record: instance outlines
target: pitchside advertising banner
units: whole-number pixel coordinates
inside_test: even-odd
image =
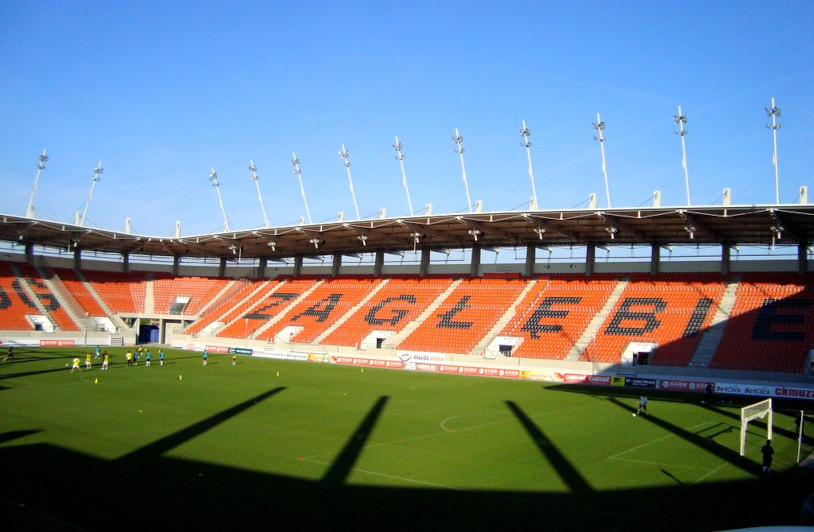
[[[814,400],[814,387],[794,386],[779,386],[771,384],[747,384],[728,382],[713,382],[700,380],[663,379],[556,372],[552,370],[538,369],[532,370],[471,365],[448,364],[444,354],[423,352],[401,352],[396,360],[334,355],[326,355],[272,350],[256,351],[246,348],[188,344],[184,346],[172,346],[184,349],[200,351],[205,349],[211,353],[230,353],[283,360],[322,362],[361,367],[384,368],[437,373],[492,377],[601,386],[614,386],[700,393],[705,391],[707,384],[713,384],[716,393],[767,398],[772,397]],[[54,340],[40,340],[40,346],[73,346],[73,340]]]
[[[63,347],[67,346],[71,347],[76,345],[74,340],[68,339],[43,339],[39,341],[39,345],[43,347]]]
[[[274,359],[283,360],[306,361],[309,359],[307,353],[285,352],[281,351],[267,350],[263,352],[255,354],[255,356]]]

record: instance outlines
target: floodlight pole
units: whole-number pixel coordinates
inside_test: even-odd
[[[258,195],[259,200],[263,214],[264,220],[264,228],[270,227],[269,221],[267,215],[263,202],[259,186],[258,179],[257,170],[251,159],[250,162],[250,167],[248,168],[251,174],[251,178],[255,183]]]
[[[228,233],[229,227],[228,220],[226,214],[223,204],[221,194],[219,189],[218,176],[213,167],[209,178],[212,182],[212,186],[216,189],[220,205],[224,219],[223,231]]]
[[[357,217],[357,220],[361,219],[356,198],[355,193],[353,186],[350,168],[351,164],[348,159],[349,157],[349,152],[345,149],[345,145],[342,145],[342,150],[338,153],[343,160],[342,164],[346,168],[349,181],[350,189],[353,199],[355,209]]]
[[[38,158],[39,162],[37,166],[37,172],[35,178],[34,185],[31,194],[30,200],[27,208],[26,217],[33,218],[35,213],[34,205],[33,203],[35,194],[37,190],[38,186],[38,182],[40,175],[41,171],[46,168],[44,163],[48,161],[48,159],[45,148],[42,153]]]
[[[608,208],[611,208],[611,201],[609,191],[608,178],[606,164],[604,145],[605,138],[603,134],[605,127],[605,123],[601,121],[599,112],[597,115],[597,121],[593,125],[594,128],[599,134],[593,138],[600,143],[602,162],[602,169],[604,176],[605,185]]]
[[[465,186],[467,197],[467,201],[469,212],[472,213],[472,205],[471,200],[465,168],[463,154],[465,150],[462,146],[463,138],[459,134],[458,129],[456,128],[454,137],[451,137],[457,146],[455,151],[459,154],[462,168],[462,176]]]
[[[397,151],[397,155],[393,157],[399,161],[403,178],[403,185],[404,185],[408,201],[409,215],[413,215],[413,211],[408,187],[403,163],[404,157],[402,153],[403,146],[401,142],[398,141],[398,137],[396,135],[395,139],[395,143],[391,146]]]
[[[773,131],[773,144],[774,148],[773,155],[773,161],[775,172],[775,180],[776,202],[779,205],[779,179],[778,164],[777,141],[777,131],[782,125],[775,120],[781,115],[779,107],[775,105],[775,100],[771,97],[771,107],[764,108],[768,115],[772,119],[772,123],[765,126]]]
[[[298,177],[301,190],[301,194],[303,198],[305,205],[307,215],[309,224],[313,223],[312,222],[310,211],[307,200],[301,176],[301,170],[299,165],[300,161],[296,158],[296,154],[292,153],[292,158],[290,162],[294,165],[295,169],[293,171]]]
[[[99,176],[104,172],[101,166],[102,162],[100,161],[96,168],[94,170],[92,178],[92,184],[91,188],[82,217],[80,221],[80,226],[84,226],[86,214],[90,203],[92,199],[92,195],[96,184],[101,178]]]
[[[682,148],[682,166],[684,171],[687,202],[688,207],[691,205],[690,196],[690,190],[688,176],[688,168],[685,143],[685,136],[688,132],[684,127],[687,121],[686,115],[682,114],[681,107],[679,104],[678,109],[678,114],[673,116],[675,123],[679,125],[679,129],[674,132],[680,136]]]
[[[537,197],[530,153],[530,146],[533,144],[529,141],[530,129],[526,127],[525,119],[522,124],[522,129],[518,130],[522,135],[524,140],[520,145],[526,148],[528,163],[528,170],[531,181],[532,189],[532,199],[534,204],[533,208],[538,209]]]

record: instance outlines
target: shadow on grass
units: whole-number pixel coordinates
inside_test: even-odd
[[[11,431],[3,433],[0,433],[0,444],[1,444],[31,435],[40,432],[39,430],[20,430],[18,431]]]
[[[703,394],[695,394],[684,392],[667,391],[644,388],[582,385],[578,384],[559,384],[543,388],[548,391],[575,393],[593,396],[600,400],[610,398],[619,404],[623,404],[619,399],[627,398],[635,400],[643,393],[659,402],[675,402],[687,404],[695,404],[699,407],[724,417],[732,419],[739,428],[741,421],[740,413],[732,411],[760,401],[761,397],[716,396],[712,402],[703,401]],[[810,401],[791,399],[773,399],[773,412],[795,417],[802,410],[812,409]],[[777,434],[796,439],[796,429],[791,430],[776,426],[772,429]],[[752,422],[753,426],[765,427],[765,420],[757,420]]]
[[[321,479],[312,480],[251,470],[252,463],[241,469],[171,457],[169,451],[214,428],[260,402],[271,400],[286,388],[274,388],[113,461],[42,443],[24,445],[24,430],[8,436],[20,445],[0,445],[3,480],[0,484],[0,521],[6,530],[141,530],[151,527],[188,530],[340,527],[349,530],[483,530],[494,529],[599,530],[715,530],[748,526],[797,524],[803,499],[810,493],[814,472],[800,468],[770,478],[741,481],[606,490],[593,487],[568,460],[568,449],[556,447],[553,440],[512,401],[506,403],[541,451],[540,460],[551,465],[564,484],[539,491],[478,490],[428,485],[384,475],[385,485],[348,484],[348,476],[365,449],[389,398],[378,398]],[[489,468],[490,456],[478,455],[467,461],[473,467]],[[240,453],[241,441],[228,441],[228,452]],[[703,437],[687,433],[681,435],[703,446]],[[275,457],[271,460],[288,460],[296,465],[297,457]],[[273,470],[273,463],[260,465]],[[400,459],[396,449],[392,460]]]

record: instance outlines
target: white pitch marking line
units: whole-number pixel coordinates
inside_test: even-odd
[[[467,489],[440,484],[404,477],[398,476],[352,467],[348,471],[358,472],[380,477],[423,485],[452,490],[463,491],[469,491]],[[333,465],[330,463],[307,458],[303,458],[303,461],[307,461],[316,464],[328,466]]]
[[[678,464],[667,463],[648,461],[631,459],[619,458],[610,457],[609,459],[631,463],[646,465],[651,465],[664,467],[679,468],[695,470],[706,472],[710,472],[711,470],[707,468]]]
[[[505,423],[502,419],[498,421],[456,429],[449,429],[445,427],[446,423],[452,420],[469,416],[480,416],[494,414],[511,414],[504,411],[497,411],[463,414],[446,418],[440,424],[442,432],[426,434],[397,440],[382,442],[377,442],[371,441],[365,444],[363,448],[370,448],[407,443],[424,439],[437,437],[457,431],[462,431],[488,427]],[[548,415],[574,411],[589,408],[593,408],[599,405],[589,405],[554,411],[549,411],[528,416],[530,418],[537,418]],[[316,458],[329,456],[333,456],[337,453],[332,452],[319,453],[302,457],[303,460],[315,463],[324,463],[313,460]]]
[[[501,410],[502,411],[481,412],[465,414],[449,417],[443,420],[440,425],[443,430],[447,432],[452,432],[452,429],[446,428],[446,423],[459,418],[473,416],[481,416],[494,414],[511,415],[511,413]],[[593,408],[600,405],[594,404],[587,405],[566,409],[561,409],[554,411],[549,411],[527,416],[528,418],[533,419],[549,415],[575,411],[584,409]],[[470,426],[453,430],[460,431],[487,427],[494,425],[501,424],[505,421],[499,421]]]
[[[659,442],[676,436],[672,433],[650,441],[608,457],[608,459],[617,459],[622,456]],[[708,422],[706,422],[690,427],[685,430],[693,430],[704,426],[708,424]]]

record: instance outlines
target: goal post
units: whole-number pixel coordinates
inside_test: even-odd
[[[753,404],[746,406],[741,409],[740,453],[741,457],[745,455],[747,428],[750,421],[764,418],[768,415],[767,424],[767,440],[772,440],[772,399],[770,398]]]

